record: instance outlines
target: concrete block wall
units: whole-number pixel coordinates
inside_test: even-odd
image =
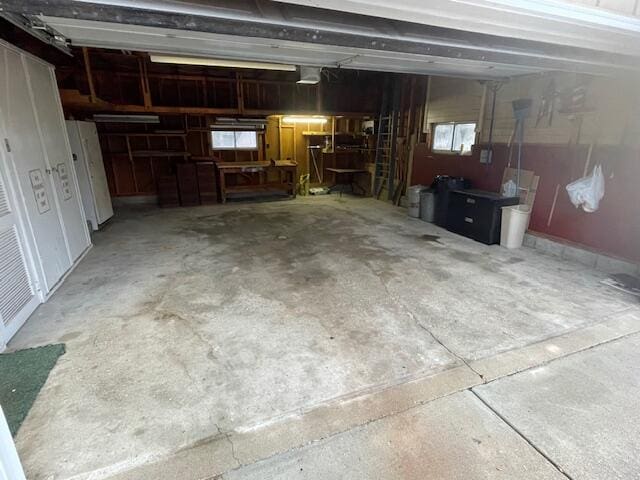
[[[577,246],[528,232],[525,236],[524,242],[524,246],[533,248],[544,253],[587,266],[609,274],[620,273],[625,273],[635,275],[640,275],[640,263],[635,263],[602,254]]]

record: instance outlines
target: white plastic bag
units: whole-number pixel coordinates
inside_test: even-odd
[[[565,187],[568,193],[571,201],[577,208],[581,206],[585,212],[591,213],[598,210],[600,201],[603,198],[605,190],[605,183],[601,165],[596,165],[591,175],[584,177],[569,184]]]
[[[516,183],[512,180],[510,178],[510,180],[503,184],[502,187],[502,196],[505,197],[513,197],[517,196],[517,187]]]

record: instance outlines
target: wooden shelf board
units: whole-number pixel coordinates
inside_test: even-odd
[[[262,192],[279,191],[286,190],[291,188],[292,184],[286,183],[272,183],[268,184],[261,184],[263,185],[253,184],[226,186],[226,194],[233,193],[241,193],[254,191],[257,192]]]
[[[310,131],[309,131],[303,131],[302,134],[304,136],[330,136],[332,135],[331,132]]]
[[[142,150],[138,151],[132,151],[131,154],[134,157],[138,157],[171,156],[178,156],[182,157],[186,156],[190,156],[190,153],[185,151],[166,151],[159,150],[161,151],[147,150]]]
[[[332,136],[332,133],[333,132],[311,131],[303,131],[302,134],[304,136]],[[362,133],[352,132],[335,132],[333,135],[338,136],[349,136],[353,137],[364,136]]]
[[[115,132],[101,132],[100,135],[113,137],[114,136],[142,137],[182,137],[186,136],[186,132],[178,133],[177,132],[171,133],[160,133],[154,132],[144,133],[140,132],[132,133],[121,132],[123,133]]]

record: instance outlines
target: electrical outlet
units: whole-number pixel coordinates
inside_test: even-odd
[[[480,159],[480,163],[483,164],[491,164],[492,162],[492,151],[487,149],[483,149],[482,151],[481,149]]]

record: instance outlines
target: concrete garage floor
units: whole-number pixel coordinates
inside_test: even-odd
[[[438,446],[438,438],[460,447],[461,458],[452,463],[433,457],[443,468],[469,460],[469,471],[460,464],[457,476],[436,475],[432,478],[564,478],[549,463],[468,388],[640,331],[640,310],[636,299],[600,284],[603,274],[527,249],[513,251],[482,245],[408,217],[404,211],[371,199],[324,197],[282,202],[162,210],[148,207],[126,208],[94,239],[95,247],[48,303],[41,306],[10,344],[12,349],[65,341],[68,352],[60,359],[18,435],[17,444],[29,478],[212,478],[219,474],[252,475],[241,467],[266,458],[291,462],[299,447],[325,438],[332,442],[351,429],[372,428],[378,441],[390,430],[404,437],[407,423],[419,425],[396,445],[420,439],[421,427],[444,432],[422,446]],[[363,459],[361,477],[347,473],[308,478],[360,478],[376,464]],[[397,470],[380,468],[383,478],[398,478]],[[407,448],[417,461],[423,450]],[[411,478],[426,478],[419,468]],[[402,457],[389,460],[402,466]]]
[[[311,479],[338,479],[365,480],[373,478],[414,480],[433,479],[594,479],[640,479],[640,462],[637,455],[640,424],[637,401],[640,391],[640,377],[637,366],[640,361],[640,335],[635,334],[555,361],[551,363],[465,391],[454,394],[336,435],[327,440],[231,471],[220,480]]]

